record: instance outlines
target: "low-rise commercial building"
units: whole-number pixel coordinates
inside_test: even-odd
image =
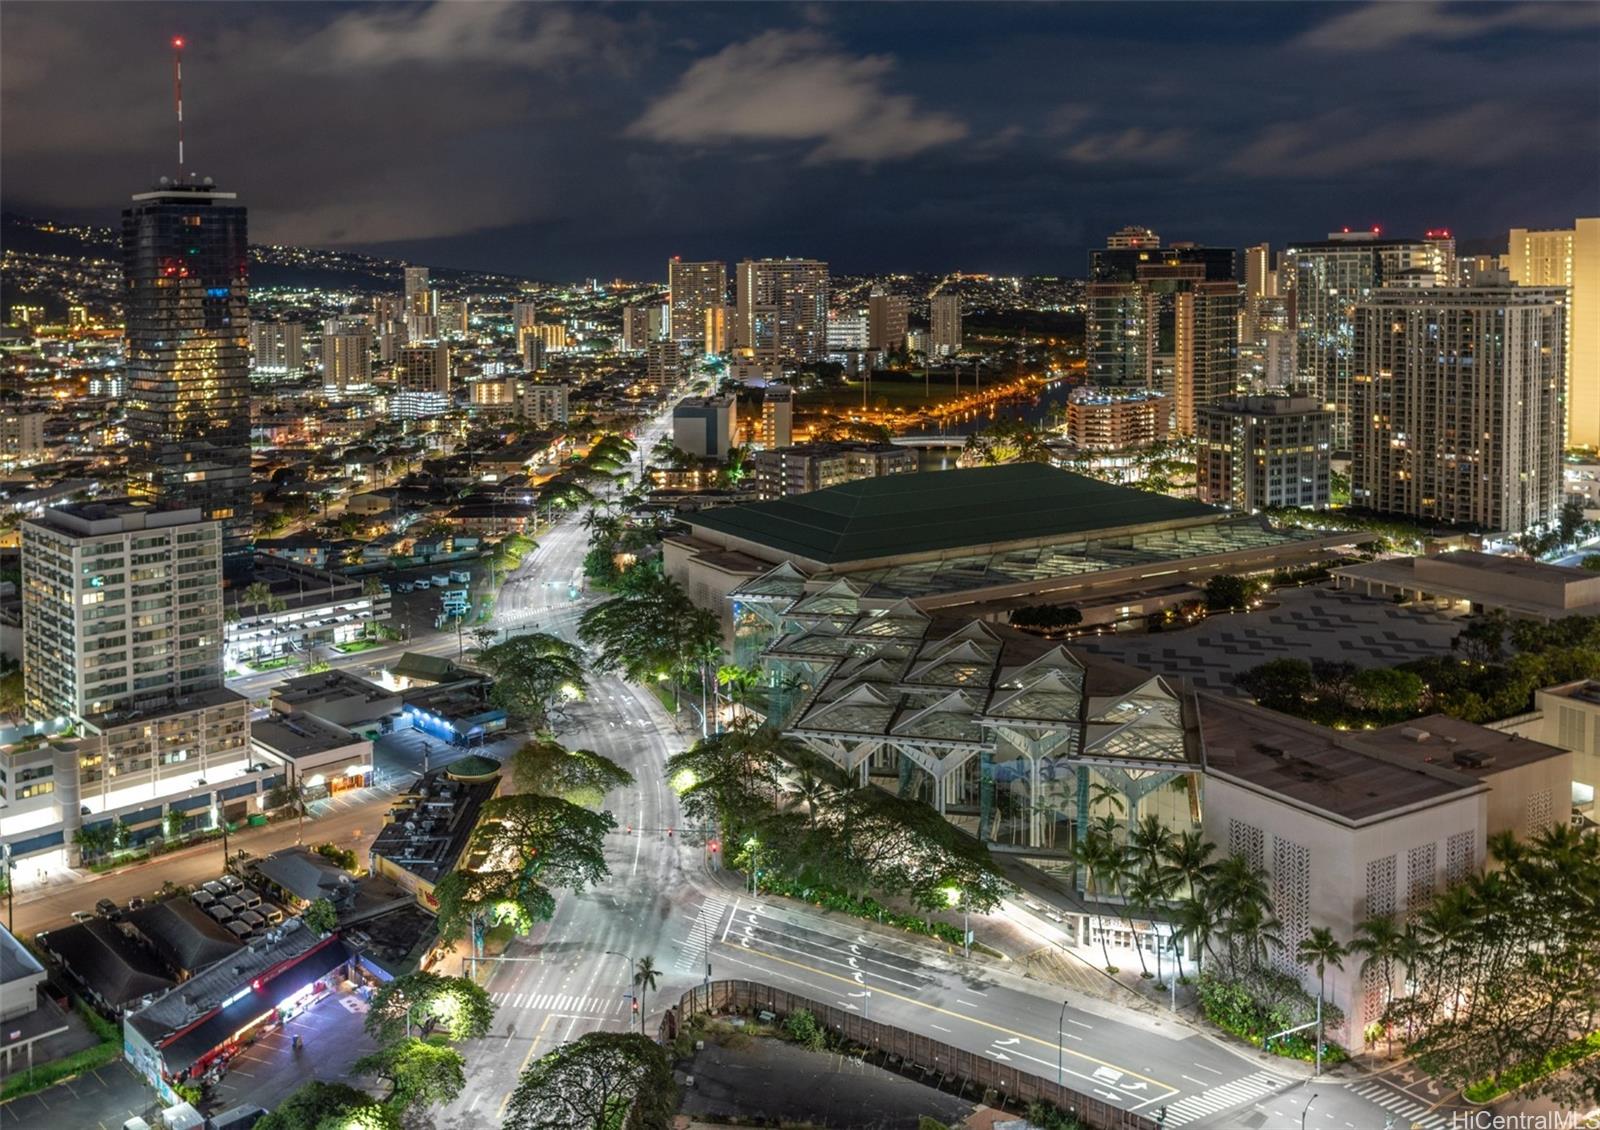
[[[756,483],[756,495],[761,500],[776,499],[850,482],[918,471],[918,455],[915,449],[891,444],[841,442],[785,446],[753,453],[749,459]]]
[[[1549,622],[1573,615],[1600,615],[1600,574],[1573,567],[1559,566],[1517,557],[1460,550],[1429,557],[1391,558],[1338,567],[1331,571],[1335,587],[1374,596],[1426,601],[1477,613],[1496,610],[1514,618]]]
[[[228,1057],[326,995],[344,976],[352,955],[337,935],[319,936],[296,919],[288,919],[283,926],[238,951],[228,959],[124,1017],[124,1056],[130,1064],[167,1102],[177,1101],[173,1084],[198,1079],[215,1060]]]
[[[1487,837],[1503,831],[1527,838],[1559,819],[1557,804],[1570,792],[1572,755],[1562,749],[1436,715],[1370,732],[1346,734],[1230,699],[1201,695],[1198,714],[1205,754],[1205,833],[1224,853],[1242,855],[1267,874],[1283,944],[1273,952],[1280,967],[1314,988],[1317,977],[1293,956],[1313,927],[1327,927],[1344,943],[1352,938],[1360,921],[1374,915],[1401,915],[1416,910],[1446,886],[1463,881],[1484,863]],[[1344,1024],[1329,1030],[1331,1038],[1347,1046],[1359,1046],[1363,1029],[1377,1020],[1389,996],[1378,963],[1326,969],[1327,997],[1344,1012]]]
[[[270,704],[274,712],[288,715],[306,713],[338,726],[352,729],[374,738],[400,717],[402,702],[399,694],[341,669],[331,669],[324,672],[294,677],[280,683],[272,690]]]
[[[440,877],[459,866],[484,804],[497,793],[499,785],[499,763],[475,755],[448,767],[424,774],[406,793],[396,798],[370,850],[371,870],[413,893],[418,903],[430,912],[438,910],[433,890]]]
[[[272,760],[286,767],[288,784],[297,784],[311,797],[334,794],[351,788],[364,787],[373,783],[374,757],[372,740],[308,713],[283,713],[275,711],[267,718],[254,720],[250,724],[252,749],[264,760]]]
[[[390,593],[365,581],[272,553],[258,554],[252,581],[269,587],[273,601],[260,606],[235,602],[237,617],[226,624],[224,631],[230,661],[248,663],[304,651],[316,645],[338,645],[364,638],[372,624],[389,620],[391,612]]]
[[[0,925],[0,1074],[8,1077],[32,1064],[35,1046],[41,1041],[68,1031],[67,1017],[51,998],[42,991],[47,973],[34,956],[4,927]]]
[[[735,396],[724,396],[684,398],[673,409],[673,436],[675,445],[681,450],[698,457],[725,460],[734,442],[737,426],[737,404]]]

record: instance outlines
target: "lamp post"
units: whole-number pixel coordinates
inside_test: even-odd
[[[873,994],[869,989],[858,993],[854,992],[846,994],[852,998],[863,998],[863,1016],[864,1020],[870,1021],[870,1000]]]
[[[1301,1130],[1305,1130],[1307,1116],[1311,1106],[1319,1095],[1314,1091],[1308,1099],[1302,1111],[1301,1122]]]
[[[1063,1085],[1063,1057],[1064,1023],[1065,1012],[1069,1002],[1064,1000],[1060,1012],[1058,1020],[1058,1071],[1057,1080],[1058,1086]]]
[[[643,1031],[643,1022],[642,1013],[637,1010],[638,997],[636,992],[632,991],[632,978],[637,967],[631,953],[624,953],[620,951],[606,950],[605,955],[622,957],[628,964],[630,989],[628,996],[635,1006],[635,1014],[639,1016],[640,1030]]]

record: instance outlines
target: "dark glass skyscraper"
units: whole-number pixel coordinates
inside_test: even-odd
[[[130,492],[170,505],[197,507],[223,525],[223,572],[233,578],[249,572],[251,561],[252,511],[251,492],[246,208],[234,203],[236,196],[203,184],[168,185],[133,197],[133,205],[122,213],[127,369],[127,425],[132,443]]]

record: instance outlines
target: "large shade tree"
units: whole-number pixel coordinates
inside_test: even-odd
[[[634,782],[633,774],[603,755],[587,749],[568,749],[550,738],[538,738],[524,744],[511,757],[509,767],[512,783],[518,792],[555,796],[586,807],[597,807],[607,792],[617,788],[626,787]]]
[[[389,1084],[391,1090],[385,1104],[393,1109],[405,1111],[447,1104],[465,1089],[465,1060],[459,1051],[443,1042],[409,1038],[385,1046],[355,1062],[350,1069],[352,1075],[373,1075]]]
[[[522,720],[535,732],[547,727],[552,708],[560,701],[582,697],[587,692],[582,648],[551,634],[538,632],[516,637],[479,651],[476,662],[496,678],[491,695],[508,713]]]
[[[410,1032],[425,1034],[436,1030],[456,1040],[483,1037],[492,1023],[495,1008],[487,992],[468,978],[443,976],[427,970],[399,976],[384,984],[373,996],[364,1025],[366,1031],[380,1044],[391,1044],[406,1038]]]
[[[507,1130],[662,1130],[671,1125],[676,1108],[676,1087],[666,1049],[638,1033],[592,1032],[545,1055],[523,1072],[507,1106],[502,1126]]]
[[[610,813],[594,812],[557,797],[529,794],[498,797],[487,802],[464,855],[475,863],[445,875],[435,887],[440,938],[450,941],[490,922],[512,924],[519,934],[528,932],[533,922],[548,919],[554,911],[553,887],[579,891],[602,880],[608,872],[603,849],[604,836],[616,827]]]

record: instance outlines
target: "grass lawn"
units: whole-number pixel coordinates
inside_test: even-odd
[[[927,391],[921,373],[875,373],[867,391],[868,407],[883,407],[913,411],[936,405],[955,398],[958,394],[956,374],[949,372],[932,374]],[[803,410],[809,408],[860,409],[862,405],[863,383],[848,381],[840,387],[810,389],[797,396],[798,407]],[[970,395],[975,387],[970,370],[960,374],[960,390]]]
[[[289,666],[297,662],[291,657],[280,657],[260,662],[252,663],[251,667],[256,671],[268,671],[281,669]]]
[[[335,649],[345,654],[353,654],[379,647],[379,642],[371,640],[356,640],[341,644],[335,645]]]

